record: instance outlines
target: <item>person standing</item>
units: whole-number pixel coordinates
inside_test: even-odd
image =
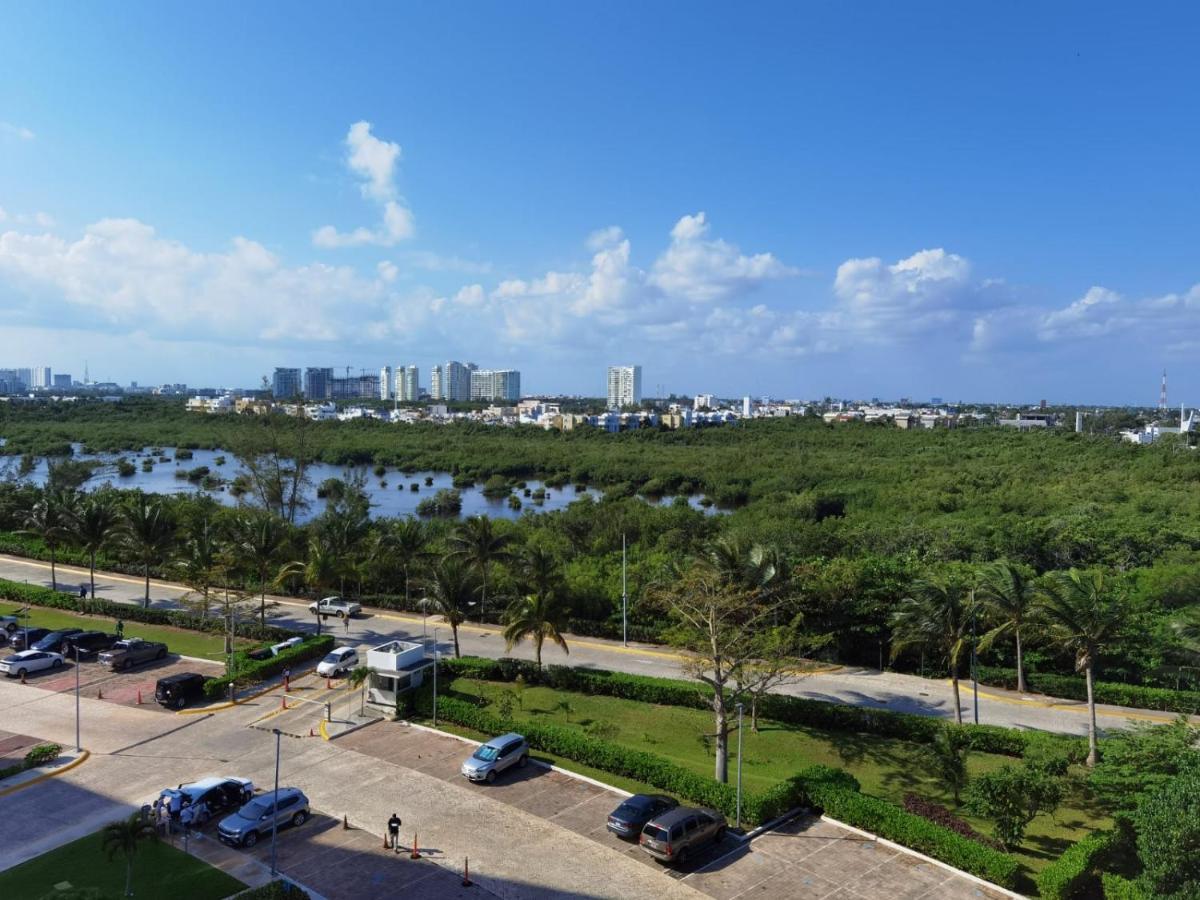
[[[390,843],[395,852],[399,853],[399,832],[402,822],[398,814],[394,812],[388,822],[388,830]]]

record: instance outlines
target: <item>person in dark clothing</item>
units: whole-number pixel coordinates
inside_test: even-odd
[[[399,832],[402,822],[397,813],[393,813],[391,817],[388,821],[388,830],[390,842],[395,851],[399,852],[398,840],[399,836]]]

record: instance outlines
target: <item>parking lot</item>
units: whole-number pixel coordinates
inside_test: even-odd
[[[165,660],[146,663],[125,672],[114,672],[93,660],[80,662],[78,675],[81,694],[91,698],[124,705],[138,705],[139,695],[144,708],[167,711],[153,701],[157,679],[184,672],[195,672],[216,676],[224,670],[219,664],[192,660],[185,660],[170,654]],[[69,662],[57,670],[43,670],[26,675],[28,683],[41,689],[62,693],[74,691],[76,686],[75,663]]]

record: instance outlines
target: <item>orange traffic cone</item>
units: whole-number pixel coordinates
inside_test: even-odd
[[[416,860],[421,858],[418,848],[417,837],[416,833],[414,833],[414,839],[413,846],[412,850],[410,854],[410,859]]]
[[[142,705],[143,703],[141,690],[139,689],[137,692],[137,705]]]
[[[102,688],[98,688],[97,697],[97,699],[103,700],[103,695]]]
[[[281,710],[287,710],[288,708],[285,696],[281,696]]]
[[[350,827],[348,822],[348,818],[344,813],[342,826],[343,830],[349,830]]]
[[[383,848],[385,851],[389,849],[389,839],[387,834],[385,833],[383,837]]]
[[[332,685],[331,678],[327,676],[327,690],[332,690]]]
[[[469,857],[464,857],[464,870],[462,880],[462,886],[466,887],[473,886],[469,876]]]
[[[316,736],[313,728],[311,726],[310,728],[309,737],[314,737]]]

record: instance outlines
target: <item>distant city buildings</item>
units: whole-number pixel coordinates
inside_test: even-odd
[[[50,367],[40,366],[32,368],[32,382],[31,387],[36,390],[44,390],[53,387],[52,371]]]
[[[380,369],[379,378],[379,396],[381,400],[385,401],[397,396],[392,376],[392,370],[390,366],[385,366]]]
[[[415,364],[408,366],[398,366],[395,375],[395,396],[401,402],[416,402],[420,400],[419,368]]]
[[[302,395],[301,369],[297,368],[284,368],[276,367],[274,371],[272,382],[272,393],[276,399],[292,399]]]
[[[520,399],[520,372],[513,369],[489,370],[471,369],[470,374],[470,399],[474,401],[481,400],[495,401],[499,400],[515,402]]]
[[[73,386],[72,376],[69,374],[58,373],[53,375],[53,387],[57,389],[67,388],[68,389]]]
[[[610,366],[607,371],[608,405],[609,409],[617,410],[627,406],[635,406],[640,405],[642,398],[642,370],[640,365]]]
[[[310,367],[305,369],[304,384],[304,397],[309,400],[322,400],[329,399],[331,390],[330,386],[333,376],[333,370],[329,368],[320,368]]]

